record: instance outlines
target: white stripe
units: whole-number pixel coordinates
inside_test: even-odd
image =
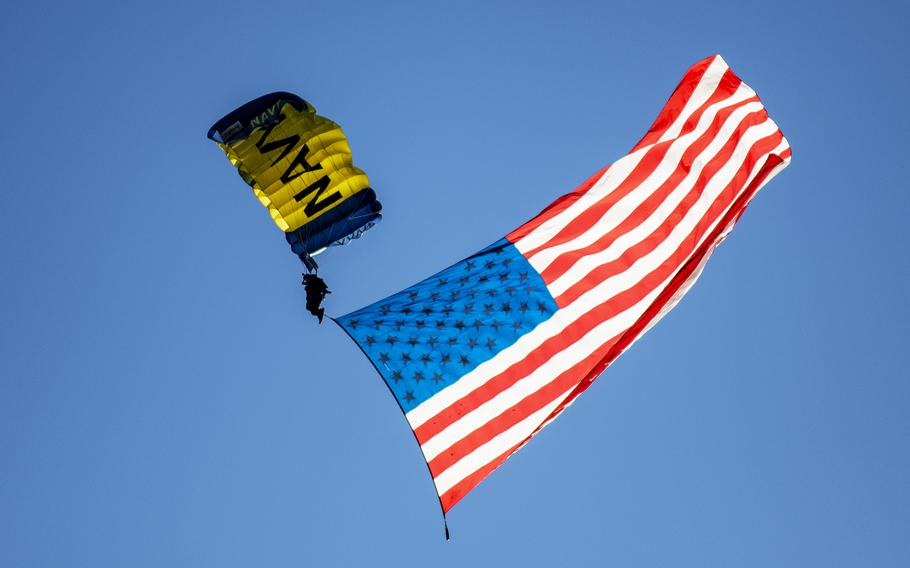
[[[547,416],[571,391],[571,389],[555,400],[555,401],[503,432],[457,462],[443,472],[439,476],[434,478],[438,493],[441,496],[464,479],[492,461],[529,436]]]
[[[762,109],[761,103],[753,102],[736,109],[721,127],[717,135],[693,161],[692,166],[684,179],[679,182],[657,208],[644,222],[615,240],[608,246],[594,253],[585,255],[548,286],[552,296],[557,297],[583,279],[594,269],[618,258],[630,248],[636,245],[661,226],[679,204],[689,193],[699,179],[703,170],[716,156],[729,141],[732,135],[740,130],[742,121],[750,114]],[[679,164],[682,158],[682,152],[673,156],[674,166]],[[532,266],[539,271],[534,259],[530,259]],[[772,123],[769,134],[776,129]],[[592,229],[591,233],[600,233]]]
[[[614,359],[618,357],[630,348],[668,313],[673,309],[694,284],[700,276],[714,250],[719,246],[731,231],[736,222],[734,218],[715,241],[715,243],[702,259],[699,264],[677,293],[673,297],[646,326]],[[750,201],[765,184],[775,175],[784,169],[790,163],[790,158],[787,158],[769,174],[749,200]],[[763,166],[763,161],[759,160],[748,177],[748,181],[743,187],[747,187],[757,175],[759,171]],[[789,147],[787,140],[782,138],[781,143],[767,155],[779,155]],[[567,408],[573,403],[569,402],[539,427],[540,430],[557,418]]]
[[[654,170],[636,187],[606,211],[602,217],[590,228],[569,241],[544,249],[528,258],[534,269],[541,273],[563,253],[582,248],[592,244],[621,224],[659,187],[675,172],[679,165],[682,156],[689,148],[695,142],[711,128],[716,117],[722,110],[756,95],[746,84],[741,84],[735,93],[730,97],[712,105],[704,112],[694,130],[672,142],[667,152]],[[744,106],[734,112],[736,116],[742,116],[742,108],[761,109],[761,103],[755,102]],[[613,185],[617,187],[625,180],[626,176]],[[611,176],[612,167],[603,177]],[[729,128],[736,128],[737,121]],[[731,115],[727,122],[735,118]],[[717,136],[722,136],[725,132],[720,132]],[[550,237],[556,237],[555,232]]]
[[[706,253],[693,272],[687,279],[677,292],[673,296],[659,311],[644,328],[617,356],[617,357],[628,349],[646,333],[670,311],[674,308],[700,276],[707,262],[717,245],[715,244]]]
[[[614,162],[603,176],[584,194],[569,207],[544,223],[529,234],[515,243],[516,248],[523,254],[545,244],[555,234],[594,203],[613,190],[637,165],[653,145],[647,145]],[[715,91],[728,66],[718,55],[709,66],[681,113],[661,139],[663,141],[669,132],[674,132],[673,137],[677,136],[692,113],[703,105]]]
[[[697,89],[689,99],[680,114],[680,116],[688,116],[700,107],[710,96],[716,89],[729,67],[720,55],[716,55],[703,76],[701,80],[705,85],[704,89]],[[677,137],[681,131],[685,121],[677,121],[660,137],[659,142],[671,139]]]
[[[681,299],[696,282],[702,273],[709,259],[715,250],[726,238],[736,224],[736,219],[734,217],[719,235],[715,242],[706,253],[694,271],[680,288],[658,313],[633,340],[617,357],[627,350],[655,325],[678,304]],[[754,198],[760,188],[764,186],[771,177],[786,167],[789,161],[785,161],[766,177],[746,203],[743,208]],[[764,165],[765,160],[758,160],[749,175],[747,183],[743,187],[747,187],[755,178]],[[787,140],[783,137],[779,145],[766,155],[770,156],[778,155],[788,147]],[[769,118],[769,122],[774,123]]]
[[[513,446],[517,444],[556,418],[565,408],[552,417],[548,416],[573,391],[574,385],[543,408],[465,456],[442,473],[435,480],[440,496],[465,478],[486,465]],[[764,159],[759,159],[749,175],[743,187],[748,187],[763,165]],[[710,250],[693,275],[688,279],[684,288],[687,289],[697,278],[710,254]],[[666,280],[649,295],[655,297],[669,282],[673,276]],[[422,449],[428,457],[434,450],[431,444],[432,440],[423,445]],[[723,215],[705,232],[707,237]],[[729,232],[735,222],[731,222],[720,237]],[[645,298],[645,309],[653,302],[653,298]],[[673,306],[684,293],[684,291],[672,302]],[[714,242],[719,243],[723,238],[719,238]],[[585,338],[594,333],[593,329]]]
[[[565,349],[554,355],[527,375],[486,402],[464,415],[424,443],[422,448],[428,461],[442,453],[467,435],[483,426],[488,422],[522,401],[526,397],[536,392],[554,380],[560,375],[603,346],[605,342],[633,324],[641,316],[631,309],[599,324]],[[646,307],[656,299],[661,289],[656,289],[638,304]]]
[[[636,167],[651,147],[646,146],[614,162],[600,179],[585,193],[566,209],[539,226],[526,236],[516,241],[514,245],[522,254],[526,254],[532,250],[546,244],[552,237],[595,204],[618,187]]]
[[[741,155],[752,146],[750,132],[756,131],[754,126],[742,139],[731,157],[731,161],[715,175],[706,187],[701,199],[661,245],[626,271],[602,282],[523,336],[519,340],[406,414],[411,426],[415,429],[452,404],[523,359],[546,340],[560,333],[569,325],[620,290],[624,290],[636,286],[641,278],[658,266],[682,241],[704,214],[702,210],[706,210],[742,163]],[[614,322],[608,327],[597,327],[608,334],[601,340],[607,340],[632,324],[647,307],[650,295],[630,309],[604,323]],[[560,354],[559,362],[564,362],[564,353],[571,354],[575,363],[591,353],[590,348],[579,353],[580,346],[587,344],[579,342],[570,346]],[[516,384],[485,404],[498,400],[496,408],[507,408],[516,402],[508,397],[508,392],[518,392]],[[465,435],[455,422],[443,431],[455,428],[447,435],[448,439],[459,439]],[[733,164],[736,157],[740,157],[740,162]],[[546,368],[551,366],[549,361],[542,366]],[[468,413],[459,422],[472,414]]]
[[[777,175],[790,164],[791,158],[789,157],[783,159],[782,163],[777,166],[769,172],[769,173],[758,187],[750,200],[755,197],[759,191]],[[770,154],[779,156],[784,151],[789,148],[789,144],[786,138],[782,138],[781,144]]]
[[[423,403],[411,411],[408,415],[410,417],[412,427],[416,429],[418,427],[444,407],[440,407],[437,409],[436,404],[432,403],[428,404],[429,400]],[[466,383],[465,379],[471,375],[467,375],[460,380],[446,388],[441,392],[450,391],[453,397],[458,397],[451,401],[453,402],[470,391],[461,392],[461,389],[455,386],[457,385]],[[743,100],[755,94],[748,87],[744,87],[748,90],[748,97],[746,92],[737,91],[737,93],[734,97],[736,101]],[[714,114],[719,110],[721,103],[718,103],[712,106]],[[470,373],[472,374],[481,372],[480,366]],[[711,121],[713,121],[713,115],[710,111],[705,114],[711,114],[711,119],[707,123],[709,126]],[[528,241],[524,239],[515,245],[518,247],[520,243],[527,243]],[[439,397],[439,393],[430,399],[431,400],[437,399]],[[570,321],[566,321],[562,327],[564,327],[570,323]],[[482,365],[488,365],[491,361],[487,361]],[[614,170],[616,163],[610,170],[610,171]],[[518,343],[525,341],[523,337]],[[556,324],[560,318],[552,323]],[[742,99],[738,97],[742,95]],[[748,107],[752,105],[744,105]],[[678,159],[677,157],[676,163],[678,163]],[[574,321],[575,317],[571,320]]]

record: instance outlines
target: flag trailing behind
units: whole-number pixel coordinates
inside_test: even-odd
[[[558,199],[530,221],[483,250],[398,293],[337,319],[373,363],[401,406],[423,452],[445,512],[573,402],[615,358],[674,307],[698,277],[713,250],[725,238],[758,190],[790,162],[790,147],[753,90],[741,81],[719,55],[701,61],[690,68],[646,135],[629,154],[595,174],[573,192]]]

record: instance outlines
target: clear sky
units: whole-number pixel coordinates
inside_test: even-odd
[[[906,2],[667,2],[513,3],[163,2],[7,2],[0,20],[3,198],[0,214],[0,567],[464,566],[893,567],[910,565],[910,417],[907,184],[908,9]],[[438,502],[417,446],[391,395],[354,343],[330,322],[320,326],[305,312],[299,261],[205,131],[215,119],[250,98],[275,90],[295,91],[342,124],[385,207],[385,221],[360,241],[319,258],[332,290],[328,311],[338,316],[412,284],[497,239],[635,145],[691,63],[718,52],[758,93],[793,146],[793,164],[761,192],[682,304],[610,368],[571,408],[456,506],[448,518],[454,540],[445,543]]]

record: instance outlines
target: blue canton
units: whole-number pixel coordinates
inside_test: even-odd
[[[540,276],[514,246],[504,238],[478,253],[402,291],[336,320],[360,346],[382,376],[404,411],[409,411],[510,345],[554,313],[557,307]]]

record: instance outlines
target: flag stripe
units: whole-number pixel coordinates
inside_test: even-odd
[[[533,385],[541,389],[534,392],[534,396],[524,397],[522,401],[497,414],[497,418],[490,421],[481,426],[471,423],[456,422],[453,426],[457,433],[466,435],[461,441],[445,450],[445,459],[435,461],[429,454],[431,470],[435,474],[443,470],[449,464],[462,458],[476,446],[476,442],[485,440],[511,424],[527,415],[529,409],[536,410],[541,403],[549,401],[552,391],[557,392],[562,390],[562,383],[553,384],[551,366],[549,362],[531,372],[540,375],[543,384]],[[580,368],[589,368],[592,360],[600,359],[598,352],[613,345],[620,337],[605,340],[603,335],[596,332],[608,327],[613,314],[607,313],[597,313],[593,320],[607,320],[583,338],[577,340],[573,337],[568,338],[573,347],[553,354],[553,360],[564,357],[569,352],[577,352],[580,345],[594,345],[595,349],[582,361],[555,378],[568,378],[577,375]],[[637,302],[639,289],[633,288],[611,298],[610,302],[620,304],[614,307],[614,311],[621,313],[630,309],[633,302],[637,305],[649,305],[653,302]],[[645,279],[653,281],[663,277],[669,264],[665,263],[657,268]],[[515,385],[504,392],[508,399],[523,395],[523,391]],[[651,289],[651,293],[661,290],[658,286]],[[528,384],[523,379],[517,384]],[[776,145],[778,141],[773,141],[769,147]],[[559,344],[549,343],[557,349]]]
[[[450,405],[467,394],[475,388],[474,377],[478,376],[485,377],[480,382],[488,378],[488,373],[495,373],[501,371],[495,363],[488,362],[483,365],[457,382],[445,389],[410,412],[408,416],[412,426],[416,428],[439,412],[443,408]],[[519,349],[529,342],[522,338],[515,347]],[[520,357],[524,357],[528,354],[522,350]],[[516,243],[517,248],[522,243]],[[562,331],[558,328],[555,332]]]
[[[621,208],[630,211],[628,215],[614,219],[603,218],[603,222],[594,229],[586,232],[573,240],[574,247],[558,247],[573,254],[561,254],[546,266],[536,257],[532,263],[540,272],[546,282],[553,282],[572,265],[572,260],[585,250],[601,250],[647,218],[677,186],[681,176],[697,174],[703,162],[694,159],[718,138],[705,128],[700,137],[683,151],[681,157],[674,162],[676,169],[662,181],[655,191],[651,192],[644,188],[631,194],[637,196],[636,201]],[[721,123],[729,130],[737,124],[730,126],[728,120],[733,112],[747,105],[753,108],[761,108],[754,97],[735,102],[719,111],[711,124]],[[687,170],[684,164],[693,164],[693,170]]]
[[[643,146],[623,158],[613,163],[598,183],[568,207],[542,224],[532,233],[522,238],[519,250],[527,256],[535,249],[549,241],[551,236],[569,221],[585,211],[612,189],[603,185],[604,177],[624,179],[628,174],[648,152],[648,148]],[[717,70],[703,76],[686,107],[688,109],[676,116],[670,128],[682,130],[694,113],[714,94],[721,79],[728,69],[722,62],[711,62],[712,68]],[[533,219],[529,224],[537,224],[537,220]],[[622,171],[616,172],[621,167]]]
[[[589,178],[571,193],[562,196],[552,203],[531,220],[510,233],[506,236],[507,240],[514,243],[536,230],[545,223],[562,213],[590,190],[607,172],[612,167],[608,165]]]
[[[755,175],[749,176],[754,180],[749,185],[752,191],[747,191],[741,196],[741,206],[731,207],[726,216],[728,220],[726,225],[718,224],[724,228],[699,259],[697,255],[691,260],[699,260],[688,272],[684,266],[677,278],[678,284],[670,284],[663,295],[666,300],[658,299],[637,324],[631,328],[626,338],[614,345],[613,352],[609,353],[599,364],[594,366],[585,378],[541,426],[542,427],[551,421],[574,401],[596,378],[600,373],[676,304],[701,273],[710,255],[731,229],[757,191],[773,177],[771,173],[782,165],[787,165],[772,154]]]
[[[551,291],[563,289],[559,284],[585,266],[597,262],[598,258],[617,256],[623,242],[635,242],[636,235],[647,231],[648,226],[658,223],[666,217],[659,213],[672,209],[671,205],[681,200],[689,188],[698,182],[703,187],[706,177],[700,175],[710,161],[715,160],[732,138],[735,130],[751,119],[753,124],[766,118],[759,104],[751,98],[724,109],[714,120],[724,122],[719,136],[705,135],[688,147],[676,162],[676,170],[653,191],[643,187],[641,194],[643,199],[636,209],[619,221],[615,228],[608,230],[592,230],[577,239],[583,246],[567,251],[542,271],[533,258],[530,263],[537,268],[543,278],[550,286]]]
[[[440,496],[440,502],[444,512],[449,511],[454,505],[493,471],[497,468],[516,451],[522,447],[525,442],[521,442],[508,449],[479,469],[472,473],[466,476],[458,482],[450,485],[444,490],[440,490],[438,482],[434,479],[437,488],[437,492]]]
[[[607,230],[621,219],[656,186],[660,184],[680,163],[678,154],[709,131],[719,112],[728,106],[736,104],[754,96],[753,92],[730,73],[728,80],[723,82],[723,87],[718,87],[709,99],[687,119],[681,137],[664,141],[640,151],[644,156],[630,155],[615,164],[590,195],[589,200],[604,196],[599,202],[591,204],[572,219],[563,219],[564,225],[551,237],[534,249],[529,250],[525,242],[515,243],[540,273],[565,249],[571,249],[579,237],[591,229]],[[554,222],[544,230],[555,231],[557,227]]]
[[[539,427],[529,433],[526,439],[513,445],[516,449],[522,445],[573,402],[575,398],[589,386],[600,372],[626,348],[639,334],[631,333],[619,342],[614,343],[610,354],[603,360],[591,365],[592,360],[596,360],[595,353],[577,366],[581,368],[590,365],[588,373],[578,386],[568,396],[564,394],[556,398],[556,401],[562,400],[547,418],[540,421]],[[661,295],[667,300],[656,300],[649,310],[655,313],[659,313],[662,307],[668,300],[673,298],[678,290],[697,275],[709,255],[709,251],[716,247],[717,242],[713,242],[706,249],[703,255],[695,255],[687,266],[693,266],[692,272],[681,271],[674,279],[680,283],[676,286],[669,285]],[[483,461],[489,454],[485,452],[475,456],[473,460],[463,459],[459,462],[463,471],[469,463],[476,464]],[[750,196],[742,194],[741,199],[743,203],[739,209],[735,206],[730,208],[727,217],[735,217],[742,213],[742,209]],[[479,466],[474,473],[486,471],[491,465],[495,468],[501,461],[498,456],[493,461]],[[646,316],[642,317],[637,326],[643,330],[650,318]],[[540,416],[539,412],[531,416],[528,421],[538,420]],[[445,493],[445,485],[438,488],[441,494]],[[451,495],[448,500],[451,506],[454,502]],[[469,479],[473,476],[469,474],[463,479]],[[550,403],[546,408],[552,407],[554,403]],[[733,226],[728,223],[726,230]],[[506,444],[507,440],[502,440],[502,444]],[[507,441],[514,441],[514,436]],[[431,461],[431,471],[433,471],[433,466]]]
[[[652,247],[656,251],[664,250],[677,241],[682,227],[689,227],[700,218],[719,196],[727,195],[723,190],[725,184],[732,179],[746,159],[755,159],[747,155],[756,139],[773,134],[775,127],[770,121],[764,121],[738,136],[730,139],[725,150],[707,165],[706,170],[712,177],[701,176],[696,187],[689,192],[660,226],[656,227],[647,235],[641,234],[654,225],[650,223],[628,235],[645,238],[627,239],[633,243],[619,255],[598,252],[585,258],[575,270],[567,273],[558,281],[551,283],[550,288],[559,301],[568,304],[589,291],[593,285],[624,272],[632,274],[638,272],[636,265],[642,258],[650,258],[648,252]],[[746,122],[754,123],[762,117],[754,117]]]
[[[459,418],[478,404],[482,404],[500,392],[514,386],[516,380],[508,374],[503,374],[481,384],[471,392],[464,393],[460,400],[452,402],[447,409],[437,414],[426,427],[415,427],[418,439],[424,441]],[[571,345],[580,339],[581,333],[568,326],[563,326],[557,331],[548,329],[552,318],[534,330],[530,335],[538,335],[547,339],[543,347],[545,354],[528,356],[531,353],[520,350],[525,342],[520,340],[512,348],[518,352],[511,358],[518,362],[519,366],[508,370],[520,373],[525,367],[543,371],[552,361],[540,365],[539,361],[546,361],[567,342]],[[580,320],[584,326],[585,322],[596,322],[615,317],[615,313],[586,302],[579,306],[570,306],[568,310],[557,312],[557,316],[577,315],[570,323]],[[640,273],[629,271],[615,275],[621,278],[613,282],[601,283],[601,289],[629,290],[648,272],[647,267],[666,265],[666,255],[654,257],[648,265],[641,265]],[[471,385],[469,373],[457,383],[461,391]],[[447,388],[428,401],[445,400],[449,393]],[[595,290],[588,296],[595,301],[604,297],[600,290]],[[509,357],[511,350],[503,350],[492,362]],[[609,306],[610,301],[623,296],[616,294],[600,306]],[[479,375],[490,365],[479,367],[474,371]],[[673,241],[663,241],[664,248],[669,248]],[[619,321],[616,326],[628,325],[633,322]],[[581,328],[582,332],[587,331],[591,326]],[[565,351],[571,352],[573,345]],[[681,236],[675,241],[683,241]]]
[[[480,469],[505,451],[517,444],[523,442],[557,405],[559,398],[521,421],[502,431],[496,436],[484,444],[475,449],[470,455],[460,460],[453,466],[438,474],[433,474],[437,487],[438,493],[443,494],[450,488],[472,473]],[[564,396],[570,394],[566,392]]]
[[[667,131],[676,121],[678,117],[685,114],[685,108],[692,105],[697,99],[696,93],[699,86],[708,85],[711,77],[726,73],[729,69],[724,61],[720,57],[705,58],[691,67],[683,77],[678,85],[645,135],[632,150],[633,152],[641,148],[655,143],[663,137]],[[705,76],[709,78],[706,82]]]
[[[729,212],[725,217],[726,225],[699,261],[694,270],[687,276],[685,268],[681,270],[682,284],[668,286],[665,297],[669,297],[669,301],[656,300],[654,310],[657,314],[652,317],[643,316],[640,332],[636,332],[636,326],[630,328],[629,339],[621,344],[616,352],[609,355],[591,370],[579,386],[549,418],[545,420],[534,434],[548,424],[575,400],[580,393],[584,391],[597,375],[672,309],[699,277],[714,249],[723,241],[756,193],[788,164],[791,153],[787,142],[781,134],[779,145],[769,153],[768,161],[761,163],[761,171],[754,171],[749,177],[749,187],[755,186],[750,195],[748,191],[742,207],[730,209],[734,212],[732,220]],[[783,158],[775,165],[775,157]]]

